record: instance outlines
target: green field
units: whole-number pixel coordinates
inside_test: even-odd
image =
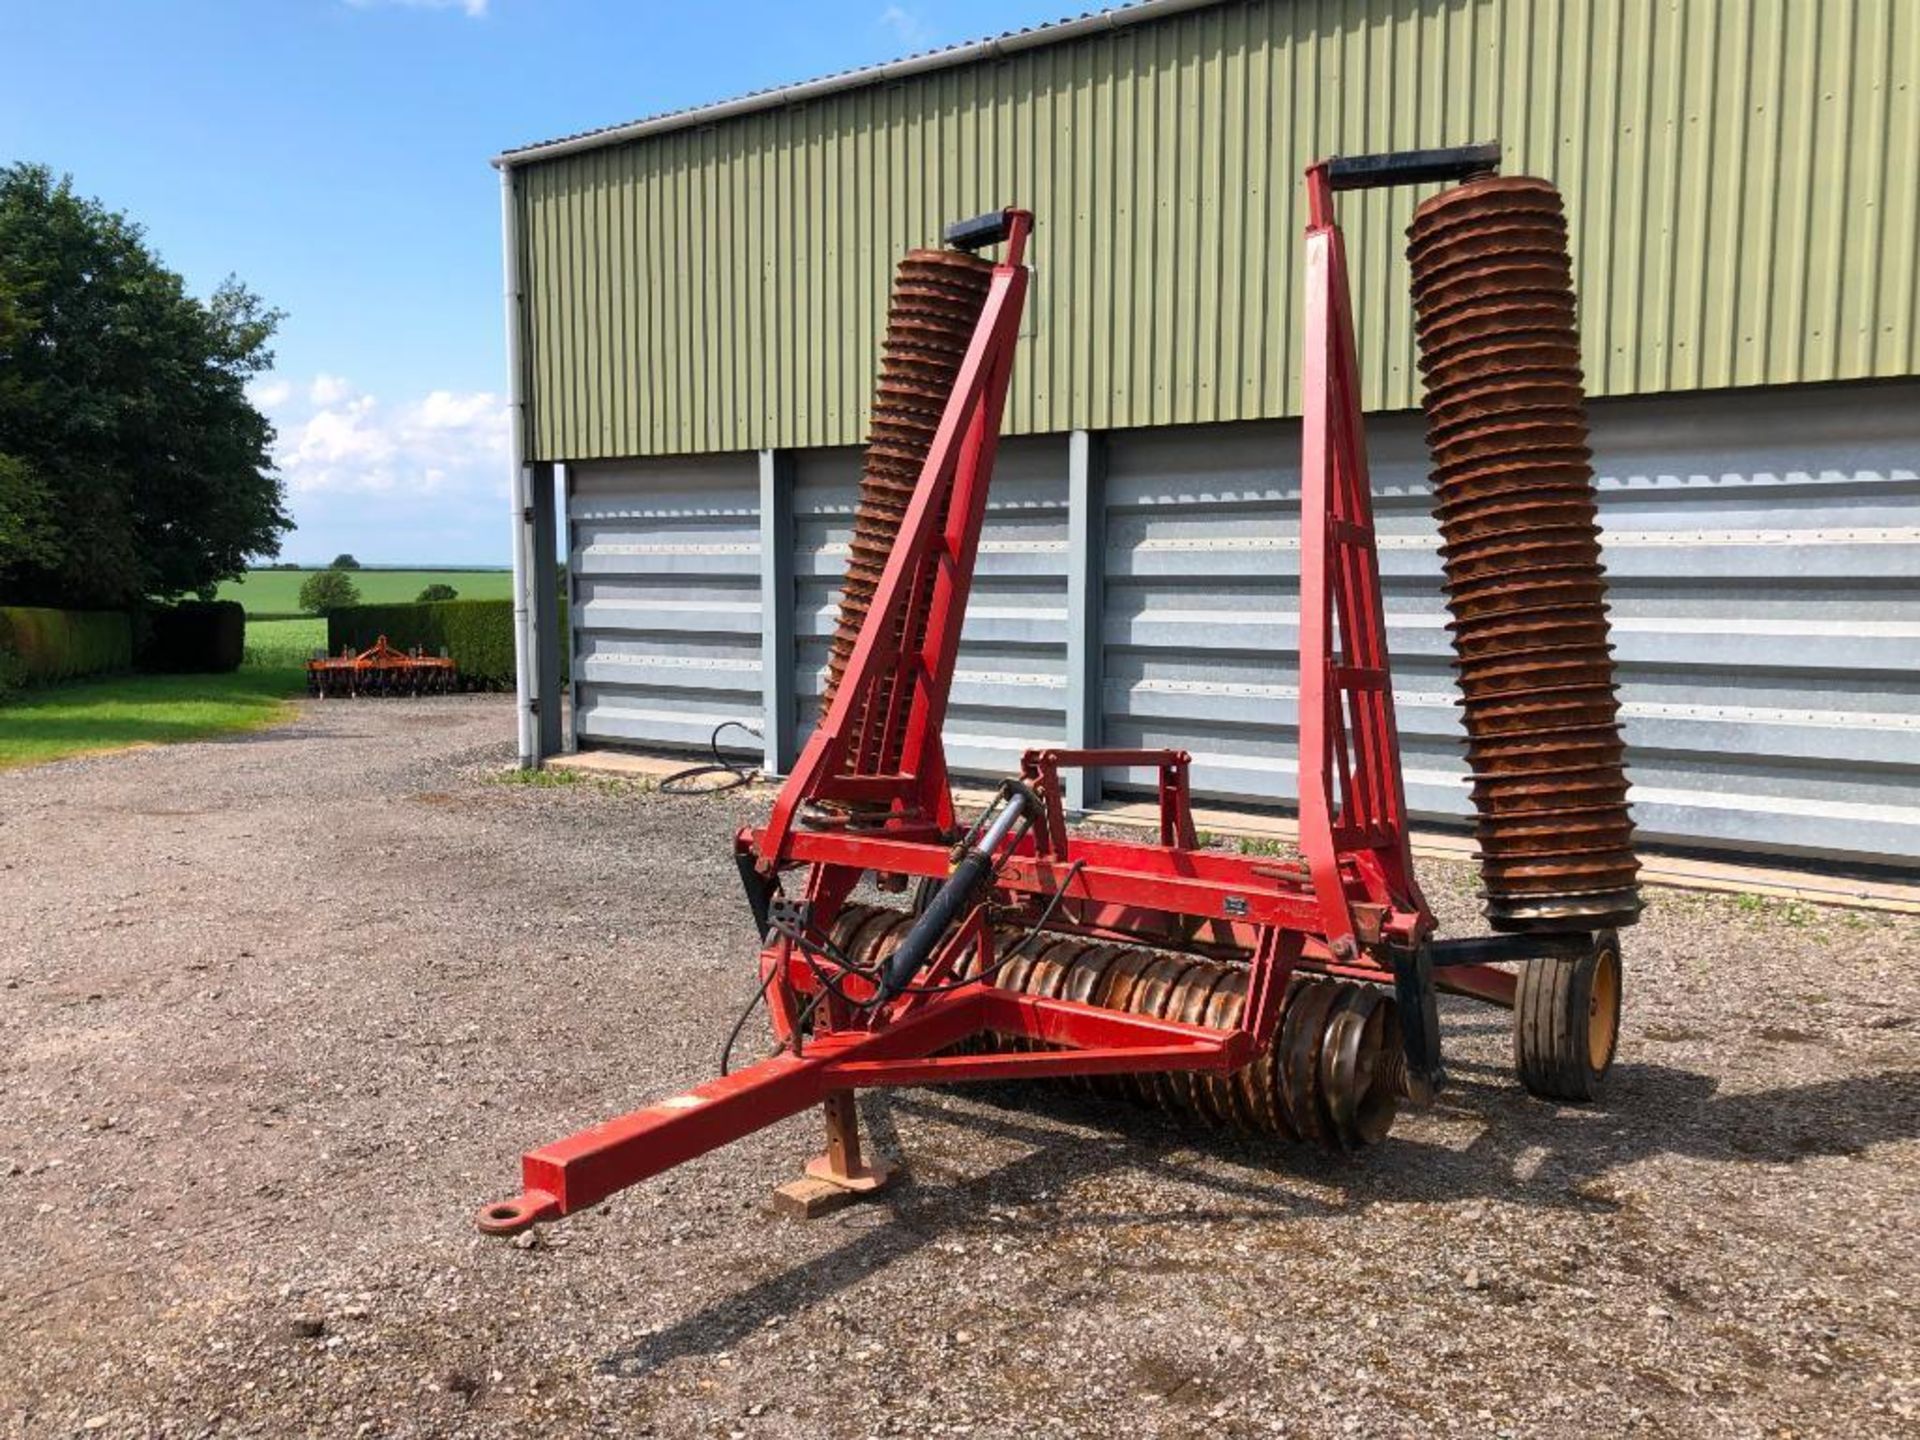
[[[365,604],[412,602],[428,584],[443,583],[452,586],[462,599],[511,599],[511,572],[507,570],[407,570],[364,569],[348,572]],[[301,586],[316,570],[281,571],[259,570],[221,585],[218,598],[240,602],[250,615],[287,616],[302,613],[298,597]]]
[[[327,624],[324,618],[313,617],[266,621],[248,619],[242,672],[288,672],[292,688],[304,690],[306,661],[316,652],[327,649]]]
[[[0,770],[96,752],[198,739],[264,729],[294,717],[290,697],[305,691],[305,662],[313,650],[326,646],[326,624],[321,618],[247,623],[245,656],[241,669],[226,675],[133,675],[29,690],[0,707]]]

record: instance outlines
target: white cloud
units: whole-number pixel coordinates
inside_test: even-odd
[[[877,24],[891,32],[899,44],[910,50],[918,51],[930,47],[933,37],[932,28],[921,14],[897,4],[890,4],[879,14]]]
[[[391,402],[361,391],[341,376],[317,375],[301,392],[285,381],[267,381],[256,392],[256,399],[269,413],[279,432],[275,458],[291,495],[438,495],[450,504],[470,502],[493,507],[507,491],[508,419],[506,400],[494,393],[435,390],[419,398]]]
[[[392,396],[370,393],[339,374],[259,376],[248,393],[277,428],[274,458],[287,490],[286,504],[296,528],[283,541],[282,558],[318,564],[346,550],[372,564],[505,564],[509,537],[508,407],[503,397],[489,392],[442,389]]]
[[[326,407],[339,404],[350,395],[350,386],[343,378],[322,372],[314,377],[308,391],[308,401],[315,407]]]
[[[346,0],[348,7],[357,9],[394,8],[441,10],[458,9],[469,18],[476,19],[484,18],[488,9],[489,0]]]
[[[462,432],[476,426],[483,426],[505,419],[504,401],[490,392],[459,393],[443,390],[432,391],[420,404],[417,413],[420,424],[426,429]]]

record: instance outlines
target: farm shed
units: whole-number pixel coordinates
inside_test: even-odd
[[[1015,203],[1036,211],[1035,286],[947,730],[956,766],[998,776],[1031,744],[1175,745],[1191,750],[1195,791],[1219,801],[1286,805],[1293,792],[1300,171],[1317,156],[1500,139],[1507,171],[1552,178],[1569,208],[1636,814],[1648,841],[1912,868],[1920,853],[1920,5],[1799,0],[1152,0],[971,45],[508,152],[501,167],[516,435],[516,550],[529,622],[552,608],[551,559],[564,536],[571,600],[572,733],[561,734],[559,650],[524,625],[523,759],[571,746],[703,746],[722,720],[760,728],[769,769],[790,763],[817,707],[893,259],[952,219]],[[1380,191],[1347,202],[1382,551],[1410,805],[1431,824],[1469,815],[1425,469],[1401,233],[1421,192]]]

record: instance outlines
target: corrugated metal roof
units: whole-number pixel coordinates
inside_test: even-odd
[[[1412,5],[1402,0],[1250,0],[1177,13],[965,64],[512,168],[522,255],[531,457],[550,460],[851,444],[863,438],[893,257],[936,238],[942,223],[1014,202],[1035,209],[1033,299],[1009,398],[1009,434],[1285,417],[1298,409],[1300,169],[1316,157],[1500,138],[1508,171],[1553,179],[1568,202],[1590,394],[1621,395],[1920,375],[1920,4],[1897,0],[1823,6],[1788,0],[1478,0]],[[1421,192],[1343,196],[1340,213],[1353,257],[1365,404],[1409,409],[1418,398],[1401,230]]]
[[[665,112],[510,149],[495,157],[494,165],[511,166],[566,154],[815,98],[835,92],[989,58],[1035,45],[1055,43],[1092,27],[1135,24],[1162,15],[1217,4],[1224,0],[1138,0],[1128,3],[913,54],[895,60],[835,73],[805,81],[748,92],[733,98]]]

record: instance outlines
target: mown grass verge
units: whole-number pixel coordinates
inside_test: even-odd
[[[325,643],[325,621],[304,619],[249,624],[242,668],[229,674],[132,675],[24,691],[0,707],[0,770],[128,747],[182,742],[264,729],[291,719],[295,710],[290,697],[305,691],[305,658]]]

